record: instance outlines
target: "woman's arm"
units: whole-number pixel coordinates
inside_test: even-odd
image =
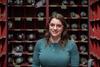
[[[79,52],[76,44],[75,43],[74,41],[72,44],[71,55],[70,53],[71,59],[71,67],[79,67]]]
[[[32,67],[40,67],[39,54],[40,51],[39,46],[40,45],[39,42],[37,42],[34,48],[33,56],[33,60]]]

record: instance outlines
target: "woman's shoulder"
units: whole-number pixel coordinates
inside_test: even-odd
[[[36,44],[39,44],[41,46],[45,45],[47,41],[46,40],[45,38],[40,38],[42,39],[37,40]]]
[[[47,40],[44,38],[42,38],[36,41],[39,43],[43,43]]]
[[[75,41],[71,40],[68,40],[67,44],[65,45],[70,48],[71,48],[76,45]]]
[[[75,44],[75,41],[69,39],[68,42],[70,44]]]
[[[44,38],[40,38],[42,39],[37,40],[36,45],[40,48],[44,47],[46,43],[46,39]]]

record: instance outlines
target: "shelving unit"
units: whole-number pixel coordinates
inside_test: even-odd
[[[46,8],[46,4],[41,5],[43,6],[37,7],[35,7],[37,6],[32,4],[37,3],[39,2],[36,2],[35,1],[35,0],[33,0],[34,1],[34,2],[32,2],[32,1],[32,0],[30,0],[31,1],[30,3],[28,3],[29,0],[12,0],[14,1],[8,1],[8,46],[9,44],[8,49],[9,49],[8,52],[8,67],[20,66],[23,67],[31,67],[32,62],[32,58],[35,42],[36,44],[36,41],[42,37],[43,37],[44,32],[45,30],[47,18],[45,17],[47,17],[46,10],[47,10]]]
[[[89,36],[90,34],[89,39],[89,45],[90,49],[89,52],[90,58],[92,58],[94,62],[94,67],[100,67],[100,51],[99,53],[100,49],[100,22],[99,24],[100,20],[100,0],[90,0],[89,3],[90,3],[89,6],[89,12],[90,10],[89,15]]]
[[[48,23],[49,18],[53,13],[53,15],[57,13],[56,12],[63,14],[65,17],[66,22],[68,25],[67,24],[67,29],[70,35],[71,39],[75,40],[79,49],[80,55],[80,67],[87,67],[87,62],[89,57],[88,54],[88,20],[88,0],[52,0],[37,0],[39,1],[34,0],[30,0],[32,2],[28,2],[29,0],[9,0],[8,3],[8,37],[7,44],[8,42],[8,67],[13,67],[17,65],[24,67],[31,67],[32,61],[33,50],[35,45],[36,41],[44,36],[44,33],[46,29],[46,23]],[[37,4],[40,2],[43,4],[41,5]]]
[[[6,0],[0,0],[0,67],[6,67],[7,63],[7,54],[6,56],[7,52],[7,38],[6,40],[7,34],[7,9],[6,2],[7,4]]]

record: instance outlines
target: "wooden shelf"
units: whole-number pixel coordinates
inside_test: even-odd
[[[43,32],[47,29],[8,29],[8,31],[38,31]]]
[[[90,52],[90,56],[91,55],[99,60],[100,60],[100,56],[96,55],[96,53]]]
[[[3,6],[7,5],[5,4],[7,3],[0,2],[0,7]]]
[[[32,7],[37,8],[33,5],[8,5],[8,7]],[[45,5],[41,7],[46,7],[46,5]]]
[[[90,36],[90,39],[96,40],[100,41],[100,38],[96,36]]]
[[[69,31],[88,31],[88,29],[66,29]]]
[[[6,36],[2,36],[1,35],[0,40],[5,39],[6,39]]]
[[[33,52],[22,52],[22,55],[33,55]],[[9,55],[13,55],[13,53],[8,53]]]
[[[17,18],[21,19],[17,21],[19,21],[25,19],[23,20],[34,19],[38,19],[38,18],[42,19],[46,19],[46,17],[8,17],[8,19],[11,19],[16,20]]]
[[[95,19],[93,20],[94,19],[88,21],[93,22],[100,21],[100,18]]]
[[[16,41],[8,41],[8,43],[32,43],[36,42],[36,40],[34,41],[27,41],[29,40],[20,41],[14,40]]]
[[[81,53],[80,51],[81,56],[82,55],[88,55],[88,52]]]

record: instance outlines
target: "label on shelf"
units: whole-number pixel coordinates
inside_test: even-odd
[[[38,17],[38,21],[43,21],[45,19],[42,17]]]
[[[32,21],[32,17],[27,17],[26,20],[28,21]]]
[[[15,21],[21,21],[21,17],[15,17]]]

